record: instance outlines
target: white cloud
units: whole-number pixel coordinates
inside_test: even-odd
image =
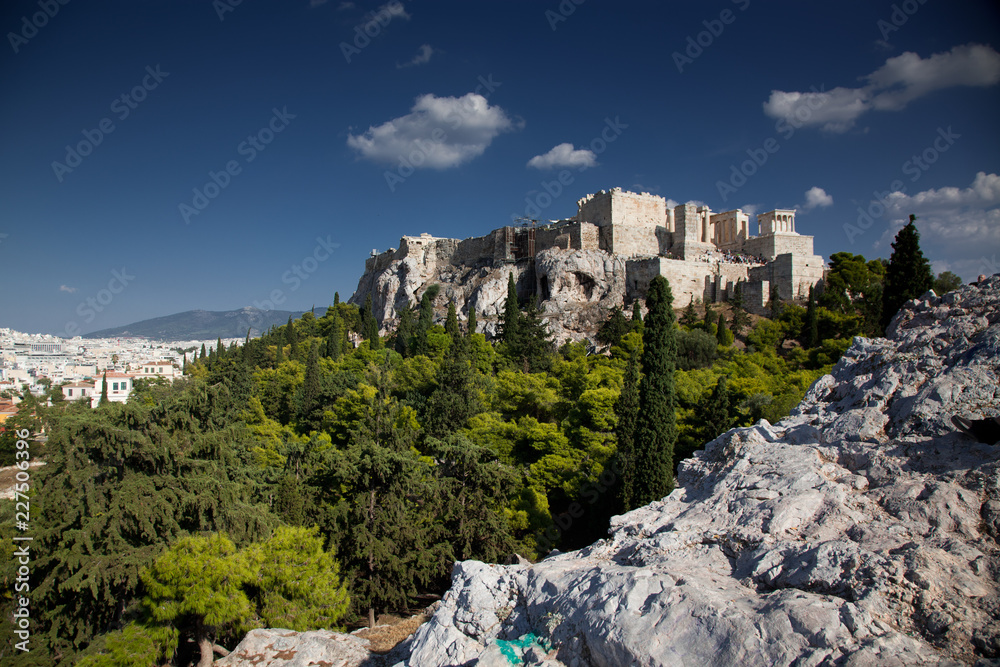
[[[889,228],[873,246],[888,255],[892,252],[890,245],[911,214],[917,215],[916,226],[921,235],[921,247],[925,255],[936,266],[946,267],[969,281],[980,273],[994,273],[995,258],[1000,248],[1000,175],[979,172],[968,188],[948,187],[927,190],[910,195],[900,192],[891,193],[886,199],[887,207],[886,217],[890,220]]]
[[[882,67],[862,78],[868,84],[858,88],[837,87],[830,91],[790,92],[774,90],[763,106],[765,114],[773,118],[784,120],[796,126],[819,126],[830,132],[844,132],[851,128],[860,116],[871,110],[896,111],[903,109],[909,102],[935,91],[956,86],[992,86],[1000,81],[1000,54],[987,45],[969,44],[954,47],[950,52],[934,54],[925,59],[910,51],[887,60]]]
[[[401,64],[397,64],[397,68],[401,69],[425,64],[429,62],[436,51],[429,44],[424,44],[419,47],[418,53],[408,62]]]
[[[825,189],[815,186],[805,192],[805,203],[798,208],[804,211],[808,211],[820,207],[826,207],[830,206],[834,203],[832,196],[826,193]]]
[[[59,287],[59,291],[64,292],[70,293],[71,294],[76,292],[78,288],[72,287],[70,287],[66,285],[62,285]]]
[[[756,204],[746,204],[739,207],[750,219],[754,218],[758,212],[760,207]]]
[[[569,167],[583,169],[597,166],[596,156],[593,151],[585,149],[575,149],[571,143],[562,143],[554,147],[545,154],[535,156],[528,161],[527,166],[538,169],[550,169],[558,167]]]
[[[347,144],[364,158],[378,163],[397,164],[401,158],[416,167],[443,169],[457,166],[481,155],[496,136],[503,132],[520,129],[521,124],[511,120],[501,107],[489,105],[485,97],[473,92],[460,97],[439,97],[429,94],[418,97],[409,114],[372,127],[358,135],[349,134]]]
[[[407,20],[411,19],[411,15],[407,13],[405,8],[400,0],[389,0],[391,1],[379,7],[373,16],[377,17],[383,14],[387,16],[390,21],[396,18]]]

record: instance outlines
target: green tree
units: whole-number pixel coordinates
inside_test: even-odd
[[[108,394],[107,372],[105,371],[103,375],[101,392],[100,401],[99,405],[103,406],[107,406],[109,401]]]
[[[293,360],[298,360],[298,337],[293,320],[290,314],[285,329],[286,342],[290,347],[289,358]]]
[[[513,272],[509,273],[506,301],[500,322],[500,339],[510,350],[516,350],[522,345],[521,326],[521,315]]]
[[[784,305],[780,297],[780,292],[778,287],[775,284],[770,291],[769,305],[770,315],[770,319],[777,320],[781,317],[784,307]]]
[[[320,407],[321,383],[321,376],[318,346],[314,341],[311,346],[305,370],[304,381],[300,391],[300,407],[299,416],[308,430],[310,426],[316,426],[312,423],[314,416],[314,412]]]
[[[893,250],[886,273],[883,295],[882,322],[883,328],[887,327],[896,313],[906,301],[920,296],[933,287],[934,280],[929,263],[922,253],[919,243],[919,233],[915,224],[916,216],[911,214],[908,224],[901,229],[892,244]]]
[[[689,370],[710,367],[716,359],[718,351],[718,341],[713,335],[699,329],[689,331],[683,330],[676,332],[676,363],[678,368],[682,370]]]
[[[445,331],[451,337],[452,343],[456,345],[461,335],[460,332],[455,305],[453,300],[449,300],[448,308],[445,325]]]
[[[513,350],[513,356],[527,373],[548,370],[552,363],[553,344],[545,324],[541,319],[536,297],[532,296],[520,319],[518,326],[519,330],[520,346]]]
[[[933,289],[938,295],[942,295],[954,290],[962,286],[962,279],[957,275],[950,271],[945,271],[937,275],[933,285]]]
[[[730,301],[731,307],[731,330],[735,336],[741,336],[750,324],[750,319],[745,309],[745,303],[742,290],[742,281],[737,281]]]
[[[638,300],[634,300],[631,318],[631,331],[637,332],[642,335],[644,322],[642,317],[640,305]]]
[[[400,315],[395,337],[394,349],[404,357],[409,357],[412,351],[414,332],[414,327],[413,312],[408,303],[407,306],[400,311]]]
[[[814,293],[814,288],[810,285],[804,324],[802,330],[802,344],[806,349],[815,347],[819,342],[817,305]]]
[[[731,342],[729,338],[732,334],[727,327],[724,313],[720,313],[717,328],[716,337],[718,345],[726,346],[730,344]]]
[[[614,411],[617,418],[615,433],[617,443],[616,458],[617,468],[620,474],[617,491],[618,511],[627,511],[637,506],[633,501],[638,477],[636,443],[636,433],[639,411],[640,385],[639,370],[639,354],[634,354],[629,357],[623,381],[623,387],[614,407]]]
[[[717,321],[717,316],[710,303],[706,299],[703,320],[703,326],[706,332],[713,335]]]
[[[339,360],[343,352],[343,341],[345,333],[342,319],[335,310],[332,315],[332,320],[326,346],[326,356],[334,360]]]
[[[622,336],[629,332],[632,328],[631,324],[622,313],[621,309],[616,306],[612,310],[611,314],[608,319],[604,321],[598,329],[596,337],[599,342],[610,347],[618,345]]]
[[[361,313],[361,325],[362,329],[361,334],[364,340],[368,340],[371,350],[377,350],[380,346],[379,330],[378,323],[374,315],[373,308],[372,297],[370,293],[366,297],[365,304]]]
[[[731,428],[733,423],[733,406],[727,384],[727,379],[724,375],[719,377],[710,395],[697,412],[696,421],[701,424],[701,439],[703,443],[707,443]]]
[[[208,537],[186,537],[179,540],[142,573],[142,580],[148,593],[144,603],[156,621],[177,625],[194,637],[201,656],[197,667],[210,667],[213,662],[213,649],[219,629],[239,625],[247,620],[253,611],[249,598],[242,589],[243,582],[250,578],[249,562],[239,555],[234,544],[222,534],[216,534]]]
[[[698,322],[698,317],[693,302],[693,295],[692,295],[688,305],[685,309],[680,321],[682,325],[690,329],[692,327]]]
[[[648,312],[645,323],[641,364],[643,378],[640,388],[639,412],[642,416],[636,435],[636,467],[638,472],[633,499],[636,506],[643,505],[668,495],[673,490],[673,451],[677,436],[675,410],[676,401],[674,382],[677,349],[674,328],[673,300],[669,284],[664,277],[658,276],[651,281],[646,300]]]
[[[469,313],[467,325],[467,335],[470,336],[476,333],[477,325],[477,320],[475,306],[470,303],[469,306]]]

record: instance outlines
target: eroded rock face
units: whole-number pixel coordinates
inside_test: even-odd
[[[555,341],[580,340],[593,333],[612,307],[623,305],[625,293],[625,262],[623,258],[598,250],[547,249],[537,254],[533,273],[526,263],[499,265],[469,265],[453,262],[455,240],[438,239],[414,249],[408,247],[390,255],[380,256],[362,277],[350,302],[362,305],[371,294],[375,316],[382,324],[383,332],[393,329],[401,311],[408,304],[416,304],[431,283],[441,286],[435,305],[440,318],[446,312],[449,301],[454,301],[462,318],[467,318],[470,309],[475,308],[481,331],[493,336],[506,300],[509,274],[513,273],[523,300],[529,294],[536,294],[546,323]]]
[[[817,381],[791,416],[774,425],[763,422],[723,434],[679,467],[678,488],[667,498],[613,519],[609,538],[580,551],[554,556],[534,565],[498,566],[469,561],[455,565],[452,587],[433,619],[417,631],[408,665],[415,667],[490,664],[616,665],[901,665],[989,664],[1000,657],[1000,446],[976,443],[950,426],[953,413],[973,419],[1000,415],[1000,276],[980,286],[967,286],[940,299],[931,293],[905,306],[890,326],[889,339],[857,340],[830,374]]]

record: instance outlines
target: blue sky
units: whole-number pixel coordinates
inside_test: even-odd
[[[994,1],[685,2],[479,0],[475,2],[296,0],[10,1],[0,9],[3,149],[0,153],[0,326],[58,334],[91,331],[191,309],[226,310],[251,305],[297,310],[351,296],[370,250],[395,247],[404,233],[464,238],[485,233],[525,213],[544,219],[569,217],[586,193],[615,186],[709,204],[713,210],[799,208],[798,231],[815,236],[818,255],[844,251],[888,258],[892,238],[909,213],[917,214],[925,253],[937,271],[952,270],[965,278],[1000,271],[1000,10]]]

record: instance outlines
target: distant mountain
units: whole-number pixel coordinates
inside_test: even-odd
[[[228,311],[216,311],[194,310],[146,320],[124,326],[105,329],[85,334],[82,338],[140,337],[167,341],[190,340],[203,340],[221,338],[241,338],[245,336],[249,327],[252,336],[258,336],[267,331],[271,326],[286,324],[290,315],[296,320],[304,311],[261,310],[250,306],[238,310]]]

